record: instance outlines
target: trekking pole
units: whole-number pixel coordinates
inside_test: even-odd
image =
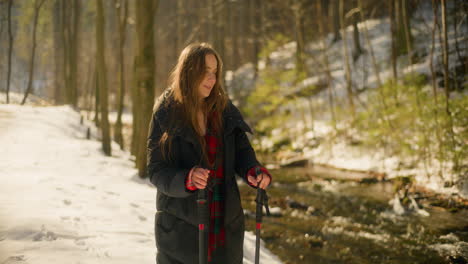
[[[198,189],[198,197],[197,201],[198,209],[199,234],[199,264],[207,264],[207,252],[206,233],[208,228],[209,220],[209,214],[207,202],[207,192],[206,188],[204,189]]]
[[[271,215],[270,214],[268,204],[268,197],[265,190],[258,187],[257,190],[256,203],[256,238],[255,259],[255,264],[259,264],[260,250],[260,233],[261,229],[262,219],[263,211],[262,213],[263,205],[265,205],[267,216]],[[262,173],[259,167],[258,166],[255,170],[256,177],[257,176]],[[259,185],[261,181],[257,184]]]

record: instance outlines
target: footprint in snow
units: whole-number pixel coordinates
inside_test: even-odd
[[[41,231],[34,235],[33,237],[33,241],[52,241],[57,239],[57,235],[53,232],[51,231],[47,231],[44,226],[42,226]]]
[[[19,255],[15,256],[11,256],[7,258],[4,262],[1,263],[3,264],[11,264],[19,262],[23,262],[26,261],[25,256],[23,255]]]

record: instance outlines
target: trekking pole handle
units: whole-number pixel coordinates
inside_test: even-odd
[[[265,207],[267,216],[270,216],[270,212],[268,202],[268,197],[265,190],[258,187],[257,192],[256,203],[257,201],[257,208],[260,203],[260,211],[262,208],[264,204]],[[262,172],[259,166],[258,165],[255,169],[255,172],[256,176],[260,175]],[[261,221],[261,215],[260,217],[260,223]],[[259,185],[261,181],[257,184]]]

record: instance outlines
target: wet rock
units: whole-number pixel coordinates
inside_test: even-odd
[[[271,207],[269,208],[270,214],[270,216],[275,217],[281,217],[283,215],[282,210],[280,207]],[[264,206],[263,209],[263,215],[266,215],[266,210]]]
[[[415,200],[414,197],[410,196],[409,195],[410,202],[411,200],[410,208],[416,212],[418,214],[426,217],[430,215],[426,210],[421,209]]]
[[[451,242],[458,242],[459,240],[459,239],[455,234],[451,233],[449,233],[449,234],[441,236],[440,239],[443,240]]]
[[[309,206],[305,204],[298,202],[294,200],[289,197],[286,197],[286,202],[287,206],[293,209],[297,209],[306,211],[307,209],[308,211]]]
[[[447,259],[449,262],[449,263],[454,264],[464,264],[468,263],[468,260],[461,256],[448,256]]]
[[[393,211],[398,215],[402,215],[410,213],[415,213],[420,215],[426,217],[430,215],[427,211],[421,208],[416,201],[413,196],[409,195],[401,199],[397,192],[393,199],[389,201],[389,203],[392,207]],[[403,199],[403,204],[402,202]]]
[[[324,243],[323,239],[320,237],[312,235],[306,234],[305,233],[305,237],[308,242],[309,247],[312,248],[319,248],[323,247]]]
[[[315,216],[317,216],[324,215],[321,210],[316,208],[312,206],[309,206],[306,212],[310,215]]]
[[[391,201],[390,199],[389,203],[392,207],[394,212],[398,215],[402,215],[406,212],[400,201],[398,194],[395,194],[395,196]]]
[[[280,167],[284,168],[297,167],[304,167],[308,165],[309,161],[308,159],[302,158],[294,158],[286,160],[282,162],[281,161]]]
[[[249,210],[245,209],[243,210],[245,217],[250,218],[254,218],[256,217],[254,212],[253,212]]]

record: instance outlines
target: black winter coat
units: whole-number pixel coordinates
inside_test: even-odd
[[[171,150],[172,158],[169,162],[164,160],[158,143],[162,135],[170,127],[169,112],[171,104],[166,105],[167,91],[158,100],[155,107],[150,125],[147,150],[148,174],[152,182],[157,188],[156,204],[157,210],[155,218],[155,235],[157,250],[157,263],[198,263],[198,233],[197,192],[188,191],[185,186],[185,180],[191,168],[198,165],[202,154],[201,147],[196,138],[195,130],[190,127],[177,129],[174,133]],[[221,256],[212,263],[234,264],[242,263],[243,256],[244,220],[243,209],[241,205],[239,189],[235,177],[235,173],[245,179],[246,172],[253,166],[260,165],[245,132],[253,133],[239,111],[230,100],[223,114],[224,122],[223,144],[224,148],[224,170],[225,184],[224,199],[225,205],[224,222],[226,234],[225,245],[225,256]]]

